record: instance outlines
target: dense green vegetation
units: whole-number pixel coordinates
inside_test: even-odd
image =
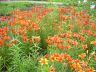
[[[25,2],[22,3],[20,2],[14,3],[16,2],[10,3],[8,3],[0,2],[0,15],[7,15],[11,14],[11,11],[15,10],[17,8],[25,9],[31,5],[32,7],[32,4],[28,2],[29,3]]]
[[[95,72],[96,70],[96,24],[96,9],[90,9],[90,7],[91,1],[83,4],[83,0],[79,5],[77,1],[78,0],[47,0],[50,1],[59,1],[64,2],[64,5],[51,5],[53,4],[46,5],[40,4],[42,5],[26,2],[8,3],[0,2],[0,72],[84,72]],[[65,58],[61,58],[63,54]]]
[[[29,2],[17,2],[17,3],[13,2],[12,3],[9,2],[10,3],[0,2],[0,15],[10,15],[10,14],[12,10],[15,10],[16,8],[26,9],[34,4]],[[94,4],[96,5],[96,1],[93,0],[88,0],[86,3],[83,3],[83,0],[81,0],[81,3],[80,4],[78,4],[78,0],[72,0],[70,1],[70,0],[48,0],[50,2],[54,1],[54,2],[63,2],[65,6],[70,6],[71,5],[72,6],[78,7],[78,10],[86,9],[85,10],[90,10],[90,12],[91,14],[95,14],[94,12],[96,11],[96,9],[93,10],[90,10],[90,6],[92,4],[92,2],[95,2],[93,3]],[[50,6],[50,5],[49,6]],[[92,12],[91,12],[92,11]]]

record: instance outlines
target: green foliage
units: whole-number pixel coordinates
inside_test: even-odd
[[[18,72],[16,71],[21,72],[37,72],[38,68],[37,65],[38,67],[37,58],[37,54],[38,56],[37,52],[34,52],[33,47],[31,47],[29,48],[30,52],[25,49],[28,49],[28,46],[23,48],[27,51],[24,51],[22,47],[24,47],[20,44],[21,45],[17,44],[15,44],[10,48],[11,52],[11,59],[12,57],[11,63],[8,69],[8,72]],[[26,53],[27,52],[29,53]]]
[[[46,5],[46,7],[50,8],[54,8],[57,10],[53,10],[56,12],[50,12],[37,24],[39,25],[41,29],[38,31],[37,32],[33,30],[33,31],[27,33],[27,35],[31,38],[33,36],[40,36],[40,41],[39,43],[35,42],[34,41],[31,45],[29,42],[25,42],[20,38],[22,37],[14,34],[12,36],[19,42],[15,44],[12,44],[12,46],[8,47],[5,45],[1,47],[0,48],[0,72],[4,71],[11,72],[48,72],[49,67],[52,65],[56,68],[56,72],[74,72],[69,68],[70,64],[66,63],[66,61],[59,63],[61,62],[53,62],[52,64],[49,59],[49,63],[50,62],[48,65],[42,65],[38,64],[38,57],[39,57],[48,53],[50,54],[53,53],[61,53],[66,52],[71,55],[74,59],[76,59],[78,58],[78,54],[82,54],[80,53],[87,51],[85,50],[90,50],[88,55],[89,58],[91,53],[96,51],[96,46],[91,45],[90,42],[91,41],[93,41],[95,37],[92,36],[88,37],[87,34],[84,34],[84,35],[86,38],[85,44],[89,45],[88,46],[88,49],[83,50],[81,45],[82,45],[83,42],[79,41],[78,37],[76,40],[80,43],[80,47],[76,46],[71,46],[73,47],[69,50],[65,49],[62,50],[58,48],[56,48],[56,45],[48,45],[46,42],[46,38],[47,40],[48,36],[54,36],[59,34],[62,32],[56,31],[55,30],[55,26],[53,24],[54,18],[58,23],[56,24],[59,24],[58,20],[59,21],[63,24],[62,28],[63,27],[62,33],[67,31],[71,29],[68,28],[68,24],[71,22],[67,20],[63,21],[60,20],[59,13],[57,9],[60,7],[56,5],[54,5],[48,4],[50,5]],[[30,3],[0,3],[0,15],[7,15],[11,14],[11,10],[12,11],[15,9],[19,8],[25,10],[23,9],[27,9],[28,6],[33,5]],[[88,9],[89,13],[92,17],[92,19],[95,19],[96,15],[96,10],[90,10],[90,6],[89,8],[90,3],[86,4],[84,8],[83,4],[84,5],[83,3],[79,5],[78,6],[77,4],[77,0],[72,1],[68,0],[59,0],[69,4],[68,5],[70,6],[71,5],[77,6],[75,10],[79,12],[84,9]],[[72,30],[72,32],[79,32],[79,31],[81,28],[76,24],[75,24]],[[0,22],[0,27],[7,26],[8,22],[7,21],[4,21]],[[96,63],[93,59],[89,65],[90,66],[94,66],[92,67],[96,68]],[[34,19],[32,19],[32,21],[36,21],[35,16],[36,18],[35,14],[33,15]],[[85,28],[87,29],[91,27],[87,26]],[[64,40],[67,44],[66,38]],[[59,1],[57,0],[52,0],[55,1]],[[83,59],[86,60],[86,59],[87,58]],[[66,64],[67,66],[67,67],[65,66]],[[93,64],[95,65],[90,65]],[[67,23],[64,23],[65,22]]]
[[[0,55],[0,72],[2,69],[2,65],[3,65],[2,61],[3,61],[2,57]]]
[[[10,15],[11,13],[11,11],[15,10],[17,8],[25,9],[32,4],[30,3],[22,2],[21,4],[20,2],[14,3],[16,2],[8,3],[0,2],[0,15]]]

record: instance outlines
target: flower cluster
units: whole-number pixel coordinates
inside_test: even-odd
[[[32,72],[30,66],[32,66],[34,64],[35,67],[33,72],[95,72],[96,68],[96,23],[88,13],[88,12],[84,10],[82,11],[77,11],[77,8],[70,6],[66,7],[57,7],[59,8],[40,6],[33,6],[32,9],[28,10],[25,10],[17,9],[13,11],[11,17],[1,17],[0,20],[4,21],[8,18],[8,20],[7,25],[0,27],[0,46],[0,53],[6,53],[6,55],[4,54],[0,55],[0,57],[6,56],[6,57],[3,58],[7,60],[13,60],[5,63],[0,66],[2,66],[8,63],[10,63],[10,64],[5,66],[4,68],[10,67],[10,65],[12,61],[13,67],[8,69],[12,70],[14,72],[20,72],[23,69],[18,69],[22,67],[22,68],[27,71],[24,72]],[[7,59],[7,54],[10,57]],[[11,58],[10,59],[11,56],[15,58]],[[17,63],[15,62],[13,61],[17,61]],[[5,51],[3,52],[1,52],[1,51]],[[14,60],[14,59],[16,58],[16,60]],[[16,71],[18,70],[20,70],[20,71]],[[38,60],[39,57],[39,62]],[[13,53],[14,51],[14,55]]]

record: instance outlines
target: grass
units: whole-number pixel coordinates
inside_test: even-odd
[[[25,9],[29,6],[33,4],[30,3],[25,3],[27,2],[19,3],[21,2],[17,3],[13,2],[12,3],[8,3],[0,2],[0,15],[8,15],[12,13],[10,12],[18,8]]]

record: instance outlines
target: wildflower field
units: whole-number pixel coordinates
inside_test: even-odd
[[[4,12],[1,10],[0,13],[2,12],[0,15],[0,72],[96,72],[96,11],[94,12],[92,12],[95,10],[90,10],[89,8],[85,8],[73,6],[67,6],[47,5],[35,5],[35,4],[31,6],[31,3],[29,7],[25,9],[24,10],[25,6],[20,6],[19,8],[15,6],[11,10],[10,9],[8,14],[4,15],[4,13],[6,11],[6,13],[7,13],[6,8]]]

